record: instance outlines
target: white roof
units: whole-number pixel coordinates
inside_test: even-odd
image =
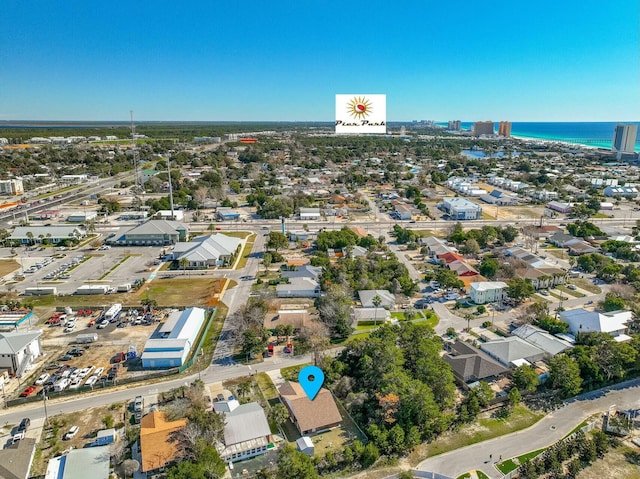
[[[603,332],[610,333],[623,330],[627,327],[626,323],[632,319],[632,311],[618,311],[605,313],[593,311],[588,311],[582,308],[577,309],[561,312],[559,316],[561,320],[569,324],[570,328],[573,333],[584,332]]]
[[[35,330],[37,331],[25,332],[16,332],[0,333],[0,354],[14,354],[20,351],[42,335],[42,330]]]
[[[480,292],[489,291],[497,289],[502,289],[507,287],[506,283],[499,281],[488,281],[484,282],[475,282],[470,284],[470,288]]]
[[[195,238],[190,242],[180,242],[176,244],[173,250],[173,254],[175,258],[180,259],[184,258],[191,262],[217,260],[222,256],[231,256],[243,242],[238,238],[227,236],[223,234],[213,234],[215,235],[204,236]]]
[[[191,326],[200,325],[204,319],[205,315],[205,310],[197,307],[193,307],[182,311],[175,311],[170,314],[169,317],[159,331],[162,334],[168,334],[167,339],[185,339],[190,337],[190,330]]]
[[[513,331],[513,335],[521,338],[548,353],[549,355],[554,356],[572,347],[569,343],[550,334],[546,331],[532,325],[525,324]]]

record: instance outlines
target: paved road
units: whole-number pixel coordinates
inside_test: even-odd
[[[610,388],[586,394],[566,402],[564,406],[548,415],[528,429],[520,431],[429,458],[419,464],[417,470],[436,472],[452,477],[456,477],[470,470],[482,470],[493,479],[501,478],[502,474],[488,461],[491,453],[494,462],[502,455],[503,460],[549,446],[563,437],[577,425],[592,414],[605,411],[612,405],[616,405],[618,409],[640,408],[640,378]]]

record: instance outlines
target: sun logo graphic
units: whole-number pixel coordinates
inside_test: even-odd
[[[335,112],[336,116],[335,131],[338,134],[386,134],[386,95],[382,94],[337,94],[335,97]]]
[[[373,111],[372,104],[366,97],[362,96],[358,96],[352,98],[349,102],[347,108],[347,112],[352,118],[361,120],[369,116]]]

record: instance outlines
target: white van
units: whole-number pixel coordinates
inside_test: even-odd
[[[73,438],[78,433],[79,429],[79,427],[75,425],[73,426],[72,426],[68,432],[64,434],[63,439],[64,440],[69,440]]]

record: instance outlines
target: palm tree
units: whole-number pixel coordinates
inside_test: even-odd
[[[29,245],[32,245],[33,243],[34,236],[32,232],[30,231],[29,230],[26,234],[27,237],[29,241]]]
[[[183,269],[183,275],[186,269],[189,265],[189,261],[185,258],[184,257],[179,260],[179,266]]]
[[[379,294],[377,294],[373,297],[372,301],[372,305],[373,304],[375,308],[374,313],[374,326],[377,326],[377,310],[381,303],[382,303],[382,299]]]

